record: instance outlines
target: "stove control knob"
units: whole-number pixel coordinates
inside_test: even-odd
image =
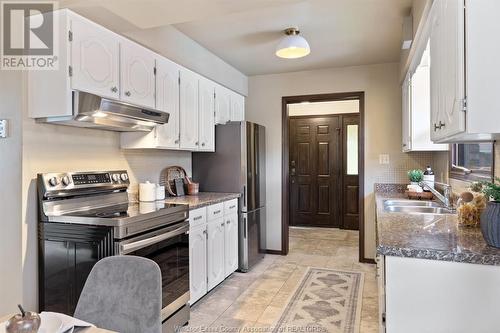
[[[112,179],[114,182],[118,182],[120,179],[120,175],[118,174],[114,174],[112,175]]]
[[[122,173],[120,176],[121,180],[123,181],[127,181],[129,179],[127,174],[126,173]]]
[[[59,183],[59,181],[57,177],[51,177],[48,181],[49,185],[53,186],[57,186]]]
[[[71,181],[69,177],[68,176],[64,176],[63,178],[62,176],[62,182],[65,186],[69,186],[67,185],[71,184]]]

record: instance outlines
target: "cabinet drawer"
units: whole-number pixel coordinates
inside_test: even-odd
[[[218,218],[223,217],[224,211],[224,205],[223,203],[219,203],[217,204],[211,205],[207,207],[207,220],[210,221]]]
[[[233,199],[223,203],[224,205],[224,215],[228,215],[239,212],[238,211],[238,199]]]
[[[195,210],[190,210],[189,215],[189,223],[191,228],[200,225],[205,224],[207,221],[207,217],[206,213],[207,213],[206,207],[201,207],[203,208],[193,209]]]

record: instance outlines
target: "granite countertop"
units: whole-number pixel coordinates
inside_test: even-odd
[[[239,193],[230,193],[208,192],[200,192],[196,195],[187,195],[179,197],[167,197],[165,200],[166,203],[173,204],[182,204],[189,205],[189,209],[194,209],[203,207],[237,198],[241,196]]]
[[[417,258],[487,265],[500,265],[500,249],[488,246],[484,240],[479,228],[469,228],[457,226],[457,215],[412,214],[402,213],[384,212],[383,202],[388,199],[401,199],[405,198],[400,186],[391,187],[386,185],[381,186],[377,185],[375,193],[376,198],[377,238],[377,253],[382,255]]]

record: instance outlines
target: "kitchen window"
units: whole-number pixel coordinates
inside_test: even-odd
[[[450,171],[450,178],[471,181],[491,181],[493,177],[494,163],[494,142],[483,142],[479,143],[455,144],[451,144]]]

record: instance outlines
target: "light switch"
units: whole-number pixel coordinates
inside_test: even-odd
[[[0,119],[0,138],[6,138],[8,134],[8,124],[7,120],[3,119]]]
[[[390,163],[390,159],[388,154],[380,154],[379,157],[379,164],[388,164]]]

